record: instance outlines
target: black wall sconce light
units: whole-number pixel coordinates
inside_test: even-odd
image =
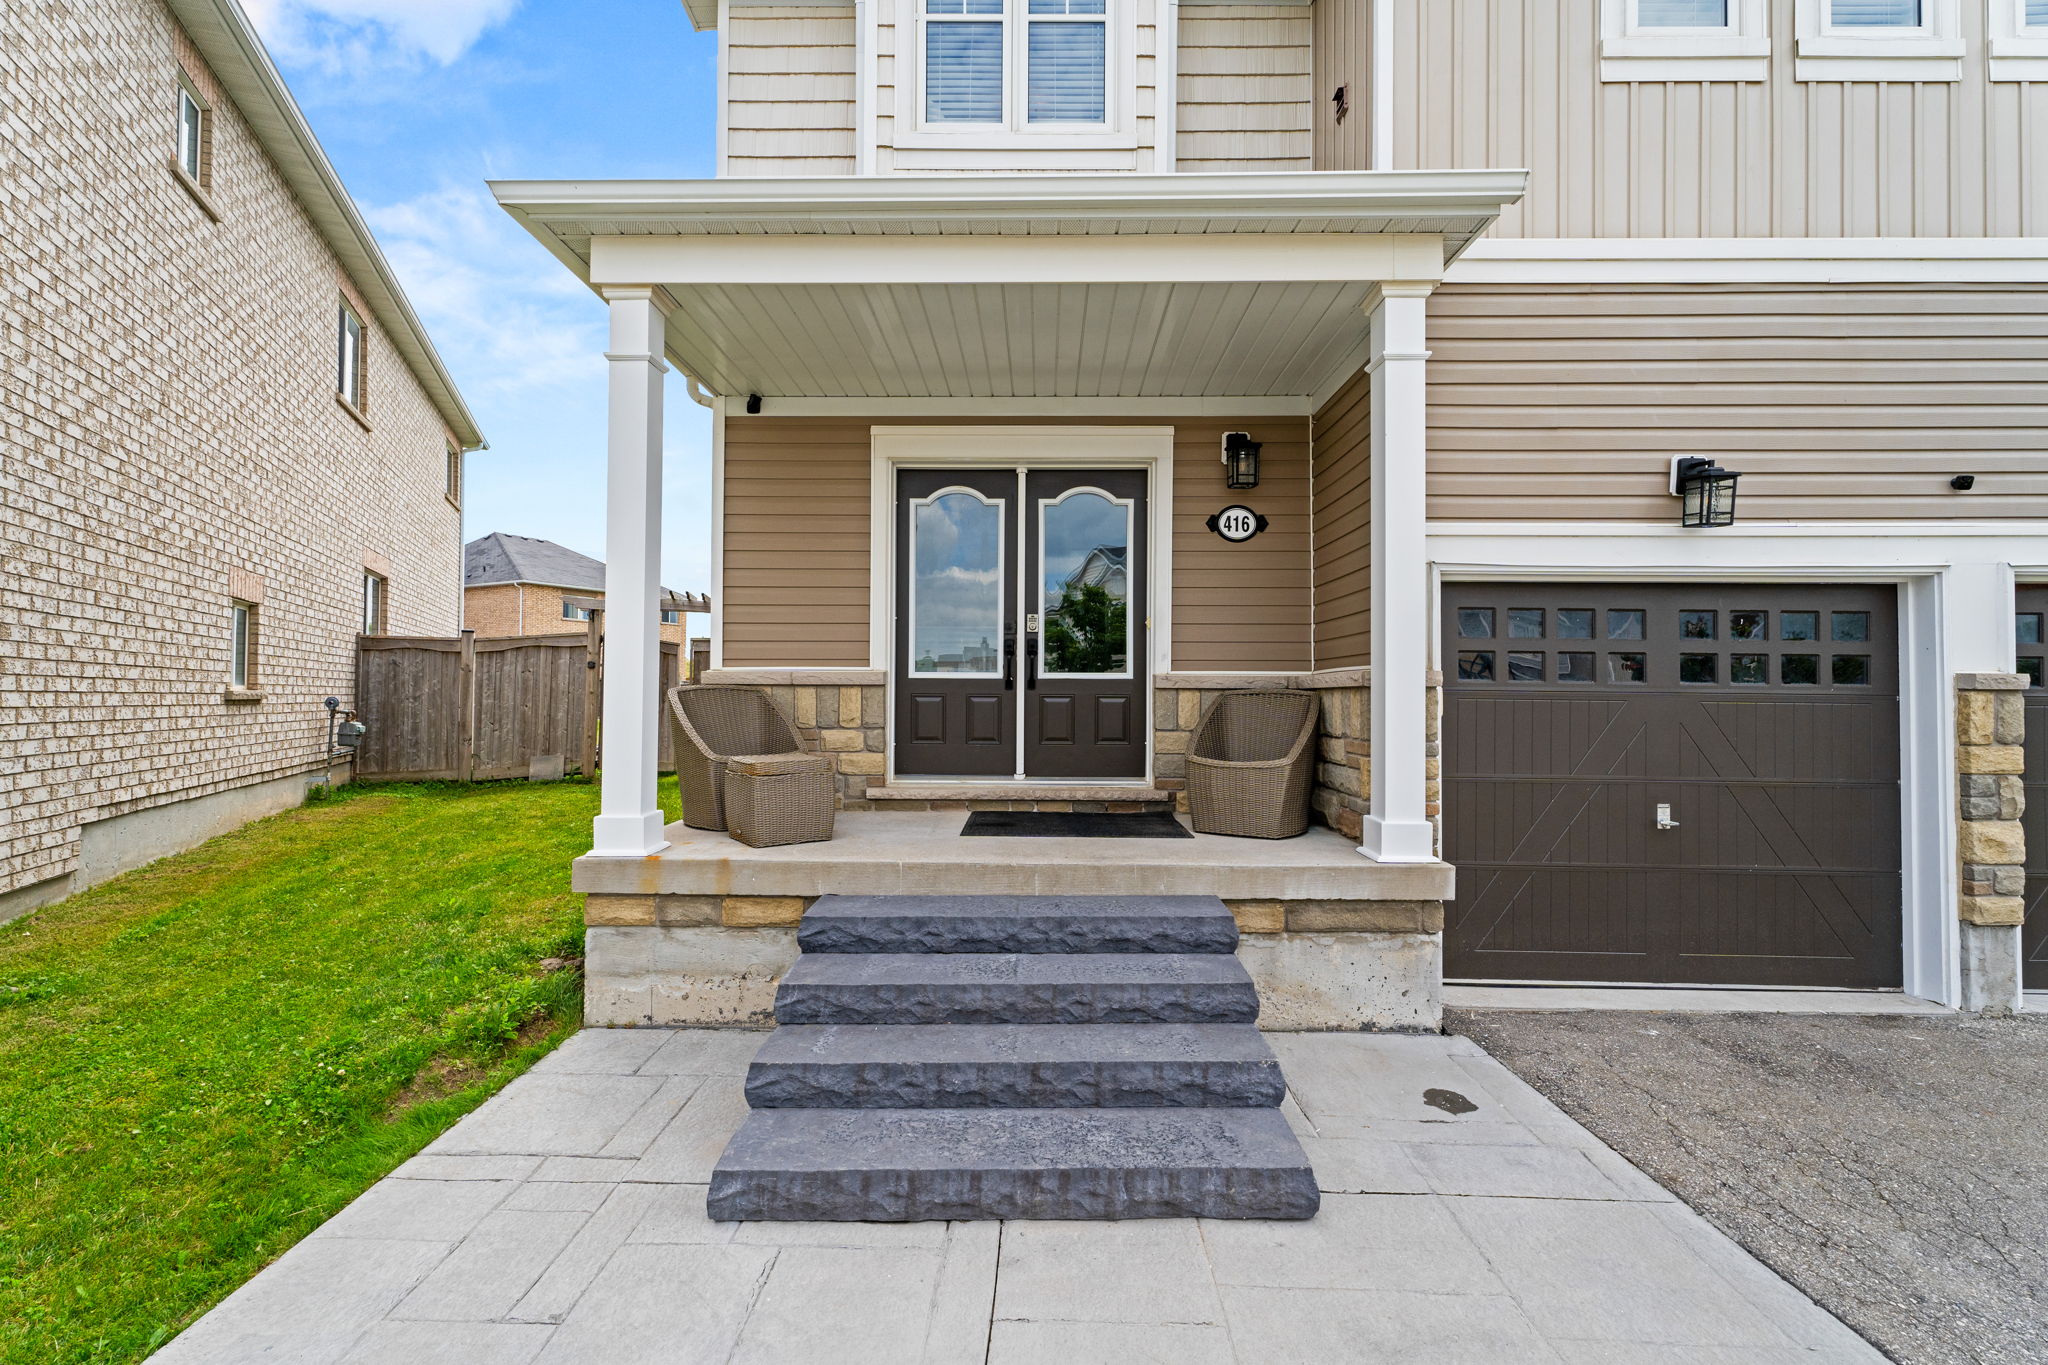
[[[1954,491],[1965,492],[1975,489],[1976,477],[1971,474],[1962,474],[1952,477],[1949,485]]]
[[[1258,487],[1261,443],[1254,441],[1247,432],[1227,432],[1222,439],[1222,461],[1226,468],[1226,487],[1235,490],[1251,489]]]
[[[1682,500],[1681,526],[1691,528],[1724,527],[1734,524],[1737,486],[1741,474],[1720,467],[1710,459],[1697,457],[1674,457],[1671,468],[1670,492]]]

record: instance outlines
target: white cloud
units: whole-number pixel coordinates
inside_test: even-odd
[[[529,395],[564,386],[586,388],[601,381],[605,318],[603,307],[574,277],[514,224],[480,188],[449,185],[412,199],[385,206],[365,206],[365,214],[414,305],[466,391],[501,391]]]
[[[245,7],[270,48],[283,63],[360,71],[374,64],[425,57],[445,66],[461,57],[488,28],[509,18],[521,0],[245,0]]]

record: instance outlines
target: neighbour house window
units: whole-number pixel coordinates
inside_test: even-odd
[[[562,619],[574,621],[587,621],[591,619],[592,613],[590,609],[575,605],[566,600],[561,604]]]
[[[177,166],[190,180],[203,186],[209,178],[206,153],[207,110],[194,91],[181,80],[177,90]]]
[[[229,682],[232,687],[239,689],[253,688],[256,675],[255,665],[256,605],[234,599],[231,603],[231,650]]]
[[[1763,81],[1769,77],[1770,35],[1766,0],[1601,0],[1601,80],[1609,82],[1722,81]]]
[[[359,413],[365,411],[364,392],[365,332],[362,320],[347,302],[339,304],[338,325],[337,392],[345,402]]]
[[[458,445],[451,443],[446,447],[445,494],[448,501],[459,508],[462,500],[463,465],[463,452]]]
[[[660,614],[661,623],[665,625],[676,625],[682,623],[683,615],[679,610],[663,610]]]
[[[386,578],[366,569],[363,578],[362,609],[362,634],[375,636],[384,634],[387,628],[388,582]]]
[[[1099,130],[1110,123],[1110,47],[1108,0],[922,0],[923,123],[945,129],[973,125],[1017,131]]]

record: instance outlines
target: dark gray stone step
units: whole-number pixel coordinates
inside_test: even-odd
[[[1210,954],[805,954],[799,956],[777,990],[775,1013],[780,1024],[992,1024],[1251,1023],[1257,1019],[1258,997],[1250,977],[1235,956]]]
[[[803,951],[813,953],[1083,953],[1234,953],[1239,942],[1236,921],[1220,899],[1210,896],[826,896],[820,897],[802,916],[798,938]]]
[[[906,1221],[1003,1218],[1092,1219],[1159,1217],[1306,1219],[1316,1212],[1320,1197],[1306,1156],[1278,1109],[1148,1109],[937,1109],[923,1110],[761,1109],[753,1111],[728,1146],[711,1177],[707,1212],[713,1220]]]
[[[795,1025],[778,1029],[761,1048],[747,1072],[746,1097],[754,1108],[1171,1107],[1247,1108],[1279,1106],[1286,1090],[1279,1062],[1255,1026],[1247,1024]]]

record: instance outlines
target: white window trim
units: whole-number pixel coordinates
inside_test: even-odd
[[[233,598],[230,604],[230,653],[227,683],[230,688],[238,690],[252,690],[256,676],[255,657],[255,634],[256,604]]]
[[[1959,0],[1921,0],[1923,24],[1913,29],[1836,28],[1827,22],[1828,0],[1796,0],[1796,79],[1800,81],[1909,81],[1934,82],[1959,81],[1966,46],[1961,35]]]
[[[1137,0],[1105,0],[1105,123],[1100,125],[1046,125],[1038,129],[1021,122],[994,124],[927,124],[924,120],[924,32],[926,18],[921,0],[905,0],[916,7],[906,22],[896,23],[895,86],[893,146],[905,149],[1011,150],[1135,150],[1137,146]],[[1020,101],[1025,78],[1026,42],[1011,39],[1029,23],[1025,0],[1005,0],[1005,108]]]
[[[386,576],[366,568],[363,573],[362,634],[369,636],[380,636],[388,633],[389,583]]]
[[[1728,25],[1719,29],[1643,27],[1635,23],[1639,0],[1601,0],[1600,79],[1604,82],[1718,81],[1723,82],[1760,82],[1768,79],[1771,48],[1767,0],[1728,0]]]
[[[1988,64],[1989,80],[1997,82],[2048,81],[2048,25],[2028,26],[2025,22],[2025,0],[1984,0],[1987,6]]]
[[[203,186],[207,177],[206,155],[207,127],[210,111],[208,104],[181,73],[177,82],[178,102],[176,161],[180,170],[195,183]],[[188,101],[193,111],[192,166],[185,163],[186,146],[184,113]]]
[[[337,316],[336,395],[354,414],[364,414],[366,406],[366,389],[365,378],[368,332],[360,312],[345,297],[339,303]],[[354,321],[354,345],[349,345],[348,321]]]

